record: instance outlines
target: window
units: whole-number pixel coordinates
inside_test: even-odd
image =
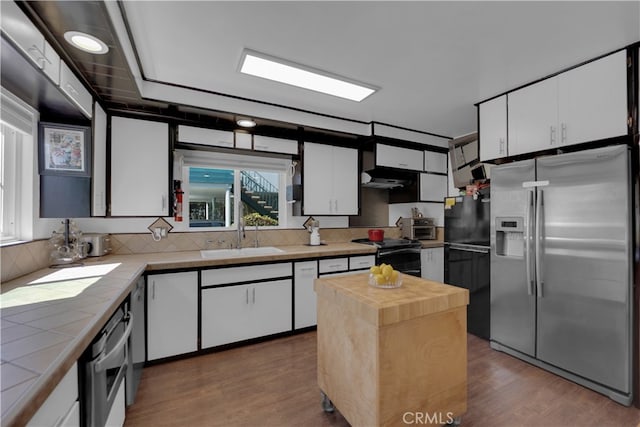
[[[216,169],[193,167],[189,168],[189,192],[188,201],[189,227],[230,227],[233,223],[234,206],[232,202],[234,194],[235,171],[227,169]]]
[[[260,157],[221,153],[189,151],[183,153],[185,169],[182,175],[185,182],[185,209],[188,213],[188,228],[234,228],[238,226],[236,217],[241,214],[246,226],[285,226],[286,216],[280,212],[286,212],[285,191],[291,163],[290,159]]]
[[[26,240],[32,238],[33,202],[32,198],[33,192],[34,154],[34,131],[37,121],[37,113],[3,88],[0,97],[0,162],[0,243],[6,243],[18,240]]]
[[[237,195],[233,188],[240,188],[240,205],[245,225],[250,226],[279,226],[280,174],[276,172],[238,169],[218,169],[199,167],[190,167],[189,172],[189,192],[188,201],[189,227],[230,227],[235,224],[234,217],[235,206],[234,202]],[[239,187],[234,185],[239,180]]]

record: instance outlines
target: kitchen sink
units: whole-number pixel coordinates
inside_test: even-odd
[[[253,256],[283,253],[284,251],[275,247],[246,247],[248,248],[232,249],[200,250],[202,258],[224,258],[248,256]]]

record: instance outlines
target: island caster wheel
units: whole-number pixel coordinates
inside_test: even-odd
[[[324,392],[321,392],[322,400],[321,404],[322,406],[323,411],[328,413],[332,413],[335,411],[335,407],[332,402]]]
[[[459,417],[455,417],[451,422],[447,422],[446,426],[447,425],[454,426],[460,426],[461,424],[462,419],[460,415]]]

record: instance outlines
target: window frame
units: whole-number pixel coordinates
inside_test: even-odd
[[[14,216],[12,229],[10,233],[5,232],[0,235],[0,246],[32,240],[35,231],[38,206],[35,195],[39,187],[37,182],[35,153],[37,138],[37,128],[39,117],[38,112],[3,87],[0,90],[0,109],[2,126],[15,132],[15,151],[13,155],[12,171],[13,179],[12,186],[16,196],[12,199],[13,208],[10,216]],[[1,206],[0,211],[0,220],[5,221],[7,206]],[[9,159],[1,159],[5,161]]]

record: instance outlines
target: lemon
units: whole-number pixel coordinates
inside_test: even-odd
[[[372,266],[370,269],[370,273],[375,275],[376,274],[381,274],[380,267],[378,266]]]
[[[388,265],[385,265],[385,266],[381,268],[382,275],[388,280],[389,280],[394,270],[392,266]]]
[[[390,278],[390,282],[395,283],[397,282],[399,275],[398,271],[394,270],[395,271],[392,271]]]
[[[385,277],[381,274],[375,274],[374,277],[376,284],[381,285],[385,284],[386,282],[386,281]]]

